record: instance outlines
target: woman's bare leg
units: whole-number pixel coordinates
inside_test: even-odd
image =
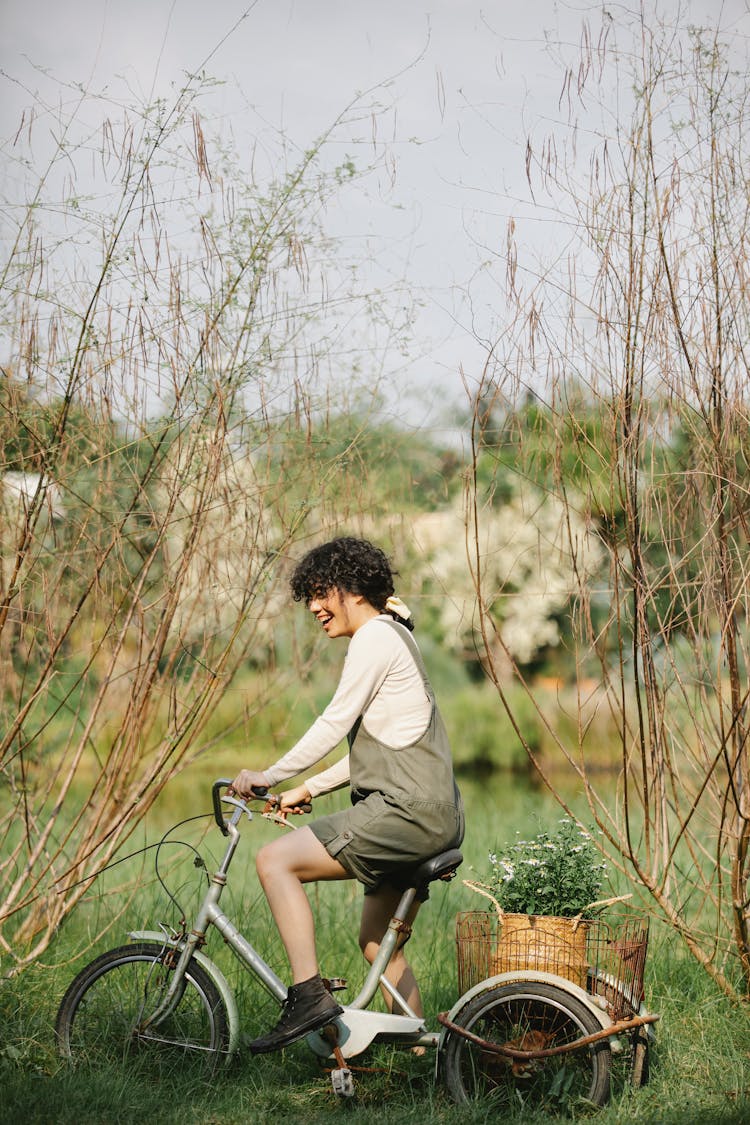
[[[313,916],[304,886],[307,882],[347,879],[352,877],[337,860],[333,859],[308,827],[289,832],[261,848],[256,857],[257,871],[289,960],[293,984],[307,980],[319,972],[316,951]]]
[[[369,964],[373,961],[381,941],[401,897],[401,892],[389,887],[385,887],[372,894],[365,896],[362,915],[359,942],[363,953]],[[422,1017],[423,1010],[420,992],[415,976],[403,953],[404,938],[399,943],[385,972],[386,979],[396,988],[415,1014]],[[383,994],[388,1010],[401,1015],[401,1008],[394,1001],[390,993],[382,989]],[[418,911],[420,903],[415,902],[406,919],[411,926]]]

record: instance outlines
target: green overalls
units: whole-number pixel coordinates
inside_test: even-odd
[[[418,647],[407,630],[394,622],[389,622],[408,647],[420,674],[432,710],[426,731],[413,745],[395,749],[373,738],[359,718],[349,735],[352,808],[315,820],[310,827],[329,852],[365,887],[365,893],[374,892],[383,882],[398,887],[407,884],[409,869],[438,853],[460,845],[464,831],[462,799],[454,779],[449,742]]]

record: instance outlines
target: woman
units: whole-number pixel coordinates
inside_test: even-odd
[[[312,549],[297,566],[290,581],[294,600],[305,601],[329,638],[344,637],[351,639],[339,684],[331,703],[297,744],[276,763],[262,771],[240,770],[231,790],[247,797],[255,787],[273,787],[320,761],[347,736],[350,753],[333,766],[282,794],[281,812],[300,813],[312,798],[351,783],[352,807],[322,818],[261,848],[256,859],[259,877],[288,956],[293,979],[279,1023],[271,1032],[249,1045],[254,1054],[278,1049],[331,1022],[342,1011],[323,984],[318,970],[312,914],[303,885],[312,881],[357,878],[365,887],[359,946],[371,963],[412,868],[437,853],[459,845],[464,834],[461,798],[454,781],[448,741],[418,649],[410,633],[413,628],[409,611],[394,595],[393,575],[385,554],[366,540],[344,537]],[[389,964],[386,976],[418,1015],[422,1013],[419,989],[400,947]]]

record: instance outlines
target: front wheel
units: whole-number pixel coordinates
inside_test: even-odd
[[[149,1023],[148,1018],[160,1005],[172,978],[179,953],[172,948],[148,941],[117,948],[101,955],[78,974],[67,990],[58,1011],[55,1029],[59,1053],[74,1062],[101,1065],[120,1063],[135,1053],[168,1065],[179,1058],[200,1061],[212,1068],[226,1056],[229,1040],[228,1019],[223,999],[207,972],[192,960],[189,964],[179,992],[168,1014],[162,1016],[158,1023]]]
[[[492,1051],[491,1046],[497,1045],[524,1051],[541,1051],[566,1045],[600,1030],[601,1025],[585,1004],[562,989],[540,982],[521,982],[495,986],[474,998],[454,1017],[453,1022],[480,1038],[486,1046],[481,1046],[454,1032],[449,1032],[441,1051],[442,1074],[452,1097],[460,1103],[481,1099],[497,1113],[513,1113],[526,1104],[529,1108],[565,1111],[584,1104],[603,1105],[609,1099],[611,1055],[606,1039],[576,1050],[530,1060],[514,1059]]]

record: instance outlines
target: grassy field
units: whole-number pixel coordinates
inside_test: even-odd
[[[336,1102],[328,1077],[303,1043],[278,1054],[253,1059],[244,1049],[225,1071],[209,1077],[194,1067],[156,1071],[136,1060],[105,1071],[75,1070],[57,1060],[51,1031],[56,1009],[71,977],[100,950],[124,943],[129,928],[154,928],[159,920],[174,921],[178,914],[153,877],[154,850],[106,873],[43,961],[16,980],[5,981],[0,988],[0,1098],[4,1120],[83,1125],[117,1125],[154,1120],[163,1125],[208,1125],[251,1121],[335,1121],[356,1114],[357,1121],[384,1123],[476,1122],[498,1120],[482,1109],[455,1106],[434,1076],[434,1054],[421,1058],[386,1047],[377,1048],[360,1061],[372,1070],[356,1077],[356,1096],[350,1101]],[[610,1104],[591,1115],[602,1125],[626,1122],[693,1123],[750,1121],[750,1012],[721,997],[671,933],[654,925],[647,974],[647,998],[650,1009],[661,1013],[648,1087],[634,1091],[618,1078]],[[435,1013],[449,1008],[457,995],[453,925],[456,911],[479,907],[478,899],[458,880],[449,887],[439,886],[420,914],[410,949],[432,1027]],[[470,825],[465,847],[465,877],[481,877],[488,847],[501,844],[537,816],[549,824],[558,813],[540,794],[497,781],[487,790],[467,794]],[[347,884],[312,889],[323,972],[349,978],[349,997],[359,989],[363,963],[356,943],[358,888]],[[246,852],[238,854],[223,904],[282,976],[285,968],[263,900],[253,880],[252,851],[278,829],[257,819],[247,833]],[[158,855],[163,878],[185,911],[193,909],[206,878],[187,845],[197,846],[210,868],[220,846],[206,818],[183,825]],[[274,1022],[276,1006],[238,965],[214,933],[207,952],[220,963],[237,992],[245,1041]],[[554,1113],[519,1104],[517,1115],[503,1119],[529,1123],[562,1119]],[[104,921],[112,923],[104,939],[94,940]],[[154,822],[148,836],[156,840],[160,830]]]

